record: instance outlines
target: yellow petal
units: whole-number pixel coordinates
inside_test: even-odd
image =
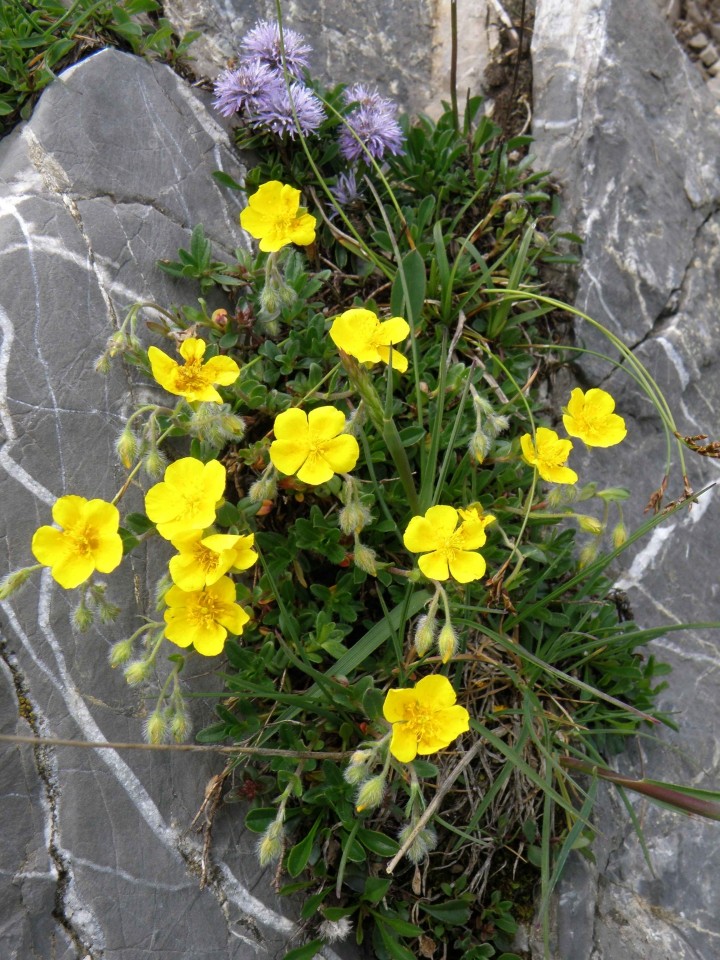
[[[443,709],[455,705],[457,697],[455,690],[447,677],[441,674],[431,674],[418,681],[414,688],[416,698],[422,705],[436,709]]]
[[[312,215],[307,213],[293,220],[291,225],[290,234],[291,242],[301,246],[306,246],[314,243],[316,235],[315,231],[316,223],[316,218]]]
[[[531,466],[535,466],[537,462],[537,452],[531,434],[527,433],[520,438],[520,441],[522,455],[525,462]]]
[[[217,623],[212,623],[201,630],[196,628],[190,633],[191,641],[196,651],[201,655],[210,657],[218,655],[222,652],[227,636],[227,631],[224,627]]]
[[[392,689],[387,692],[383,707],[383,716],[387,721],[392,723],[405,720],[407,716],[406,711],[408,707],[417,703],[417,697],[414,689],[409,688],[407,689]]]
[[[415,759],[417,752],[417,737],[407,724],[403,723],[397,723],[393,725],[391,742],[389,748],[392,755],[398,760],[405,763],[410,762]]]
[[[187,363],[194,360],[201,360],[204,355],[206,347],[206,343],[201,339],[192,337],[183,341],[180,347],[180,353]]]
[[[69,551],[51,567],[51,576],[65,589],[71,589],[86,581],[96,568],[90,555],[81,556]]]
[[[326,441],[336,437],[341,434],[345,426],[346,420],[345,414],[333,406],[325,405],[313,409],[308,415],[309,437],[311,441]]]
[[[410,332],[410,328],[407,322],[401,317],[393,317],[380,323],[376,336],[377,342],[386,345],[399,343],[408,337]]]
[[[109,535],[117,532],[119,527],[120,517],[119,511],[115,505],[100,499],[93,499],[88,502],[84,509],[84,520],[102,535]]]
[[[307,438],[308,434],[308,418],[304,411],[297,408],[291,408],[277,415],[274,422],[273,431],[277,440],[289,440],[296,441],[302,438]]]
[[[358,442],[354,436],[347,434],[343,434],[323,443],[322,455],[333,471],[341,474],[351,471],[356,465],[360,452]]]
[[[463,706],[455,705],[437,712],[433,718],[435,722],[435,732],[432,736],[426,735],[421,738],[417,748],[418,754],[425,755],[436,752],[448,746],[460,735],[469,730],[469,713]]]
[[[34,533],[31,544],[31,551],[38,562],[46,566],[51,566],[65,555],[67,548],[64,532],[48,525],[39,527]]]
[[[58,499],[53,506],[52,511],[52,516],[54,521],[63,528],[68,529],[72,527],[82,519],[84,508],[87,503],[87,499],[83,497],[75,495],[67,495]]]
[[[238,365],[232,358],[224,356],[217,356],[208,360],[203,367],[203,372],[208,378],[213,383],[225,386],[229,385],[235,382],[240,373],[240,369]]]
[[[436,530],[426,517],[422,516],[415,516],[410,521],[403,535],[403,543],[407,550],[414,553],[420,553],[433,550],[439,545],[439,539]]]
[[[436,505],[427,510],[425,516],[431,525],[438,531],[438,535],[443,538],[449,537],[454,533],[459,519],[457,510],[454,507],[445,505]]]
[[[284,474],[293,475],[299,470],[308,457],[309,451],[309,445],[306,438],[299,440],[279,439],[272,442],[269,451],[270,459],[274,466]]]
[[[444,581],[449,578],[448,562],[446,556],[442,553],[437,551],[420,556],[418,560],[418,565],[422,573],[431,580]]]
[[[459,583],[468,583],[480,579],[484,576],[486,569],[486,563],[481,554],[468,551],[457,551],[449,561],[449,567],[451,576]]]
[[[123,545],[121,537],[117,534],[113,534],[102,538],[98,546],[93,553],[93,559],[95,568],[101,573],[109,573],[116,569],[121,563],[123,556]]]
[[[297,472],[297,477],[303,482],[312,485],[319,485],[330,480],[335,473],[326,459],[319,452],[312,452],[308,456],[301,468]]]
[[[168,390],[168,384],[173,385],[174,381],[174,377],[178,369],[178,363],[158,348],[154,346],[148,347],[148,358],[151,366],[151,370],[153,377],[159,385]]]
[[[569,467],[563,466],[555,466],[539,464],[538,471],[541,478],[549,482],[560,484],[575,484],[579,479],[577,473]]]

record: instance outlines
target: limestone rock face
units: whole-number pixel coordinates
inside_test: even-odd
[[[243,174],[224,134],[187,84],[166,68],[107,49],[69,70],[44,93],[31,119],[0,144],[0,350],[1,423],[0,492],[4,572],[31,563],[30,542],[34,528],[50,522],[54,499],[68,492],[110,499],[124,482],[112,447],[129,405],[138,401],[140,385],[120,361],[105,378],[93,372],[93,364],[132,302],[193,303],[196,288],[174,282],[156,267],[158,257],[175,258],[197,223],[203,223],[220,259],[231,260],[231,250],[244,242],[237,221],[237,195],[220,189],[210,175],[218,168],[241,180]],[[191,825],[211,776],[221,771],[225,761],[214,755],[49,747],[1,746],[0,769],[4,834],[1,868],[5,879],[0,906],[0,955],[7,960],[164,957],[170,960],[214,960],[281,955],[295,928],[257,864],[253,836],[243,832],[241,814],[223,816],[214,833],[214,863],[206,887],[199,886],[203,842]],[[112,643],[137,629],[142,614],[152,614],[153,571],[136,560],[132,576],[109,577],[109,596],[123,608],[118,623],[75,635],[68,625],[77,596],[59,588],[44,569],[3,606],[0,667],[2,732],[89,741],[142,741],[142,723],[152,707],[109,668],[107,656]]]
[[[643,362],[669,401],[679,433],[717,435],[720,384],[718,346],[720,339],[720,216],[720,126],[712,97],[674,39],[653,0],[581,0],[571,6],[559,0],[538,0],[533,45],[537,166],[552,170],[561,184],[565,226],[584,236],[583,261],[579,269],[576,305],[623,340]],[[633,798],[656,872],[650,873],[621,803],[608,792],[598,815],[597,866],[574,862],[561,885],[557,906],[557,957],[586,960],[644,960],[648,957],[703,960],[716,956],[720,933],[720,894],[716,880],[720,851],[718,824],[684,818]],[[717,558],[720,546],[720,504],[715,486],[691,509],[675,513],[619,559],[618,586],[627,592],[637,622],[644,627],[718,620]],[[718,722],[718,633],[697,629],[669,634],[650,645],[654,655],[674,668],[660,704],[680,726],[679,734],[662,728],[639,740],[635,753],[617,761],[627,773],[717,790],[720,766],[713,732]],[[610,486],[625,482],[634,491],[625,511],[630,530],[644,521],[643,508],[664,474],[666,442],[660,418],[646,396],[624,372],[588,356],[579,363],[582,381],[609,389],[627,420],[628,438],[619,448],[592,451],[583,459],[582,478]],[[718,462],[685,452],[687,472],[695,491],[719,479]],[[612,354],[604,337],[578,321],[577,338],[589,348]],[[677,454],[666,502],[683,494]]]

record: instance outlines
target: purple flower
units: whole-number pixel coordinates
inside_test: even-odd
[[[258,61],[249,61],[242,64],[237,69],[223,71],[216,80],[214,86],[215,98],[212,104],[222,116],[228,117],[237,112],[247,111],[252,112],[256,110],[259,98],[265,97],[270,89],[282,85],[282,79],[266,65]]]
[[[362,198],[361,189],[357,186],[355,171],[351,170],[346,174],[339,173],[335,186],[330,188],[332,194],[338,205],[343,206],[348,206]]]
[[[246,52],[244,58],[256,59],[279,72],[283,73],[283,58],[280,29],[277,21],[260,20],[245,36],[242,41],[242,46]],[[307,56],[313,49],[306,44],[303,35],[289,28],[282,28],[282,39],[284,44],[285,62],[288,72],[296,78],[301,79],[303,70],[309,66]]]
[[[292,82],[288,90],[284,85],[273,86],[262,99],[258,101],[255,114],[251,121],[255,128],[267,129],[279,136],[288,135],[291,139],[295,138],[298,126],[303,135],[307,136],[315,132],[325,119],[325,113],[319,99],[305,86],[298,82]],[[297,126],[293,111],[293,105],[297,118]]]
[[[391,100],[384,98],[375,90],[356,83],[346,89],[343,96],[348,104],[356,102],[360,104],[345,117],[349,126],[344,126],[339,135],[340,153],[351,163],[366,155],[366,149],[374,159],[381,160],[387,151],[395,155],[402,152],[403,134],[396,117],[397,107]]]

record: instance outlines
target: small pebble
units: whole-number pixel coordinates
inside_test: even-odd
[[[708,81],[707,85],[707,89],[720,101],[720,76],[716,76]]]
[[[720,59],[720,55],[714,44],[709,44],[703,51],[700,56],[701,61],[706,67],[710,67]]]
[[[694,50],[702,50],[709,44],[709,37],[703,32],[699,32],[687,41],[688,46]]]

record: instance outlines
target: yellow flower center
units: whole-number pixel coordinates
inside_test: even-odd
[[[465,549],[464,542],[464,536],[459,528],[450,536],[445,539],[437,548],[437,552],[446,559],[448,563],[452,562],[456,557],[457,553]]]
[[[205,593],[198,597],[194,604],[188,611],[188,620],[194,625],[204,629],[208,628],[217,622],[222,613],[224,604],[215,597],[210,594]]]
[[[85,525],[80,525],[65,532],[66,536],[72,545],[72,551],[76,556],[85,557],[92,554],[98,547],[98,532],[92,528]]]
[[[194,559],[198,566],[207,574],[214,572],[218,565],[220,557],[217,553],[199,543],[194,552]]]
[[[175,375],[175,388],[182,391],[192,391],[207,385],[207,378],[204,374],[202,367],[202,360],[193,359],[186,362],[184,366],[178,368]]]
[[[431,708],[418,702],[407,704],[405,711],[405,721],[408,727],[416,738],[418,742],[425,739],[435,739],[437,736],[436,712]]]

